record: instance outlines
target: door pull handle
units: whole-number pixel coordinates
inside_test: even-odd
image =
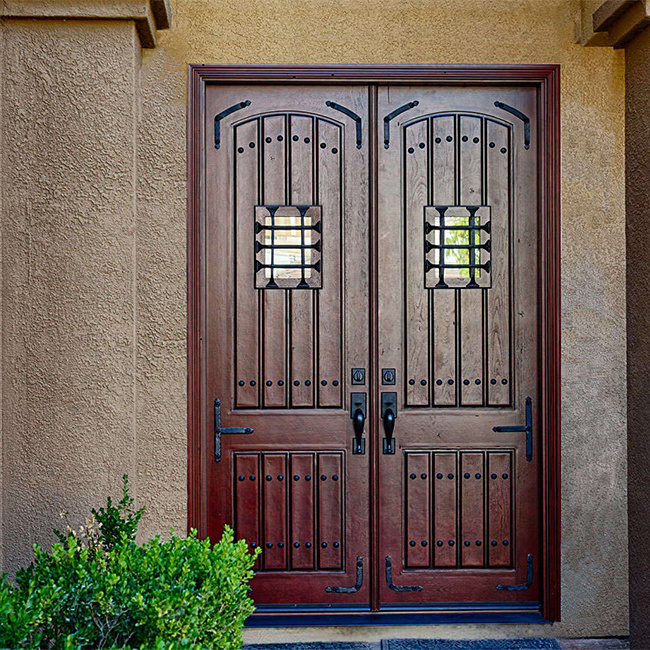
[[[254,432],[254,429],[249,427],[242,427],[238,428],[232,427],[221,427],[221,412],[220,414],[221,404],[220,399],[214,399],[214,458],[215,462],[220,462],[222,454],[221,435],[224,434],[250,434]]]
[[[355,455],[365,455],[365,439],[363,436],[365,422],[367,415],[367,402],[366,393],[358,392],[353,392],[351,395],[351,406],[350,410],[353,423],[355,437],[353,441],[353,446],[352,453]]]
[[[385,434],[383,441],[383,454],[388,455],[394,455],[395,453],[393,431],[394,433],[395,421],[397,414],[397,392],[387,392],[382,394],[381,399],[381,415],[383,422]]]
[[[497,426],[493,427],[493,431],[498,432],[526,432],[526,460],[531,463],[533,455],[533,432],[532,409],[532,401],[531,397],[526,397],[525,404],[525,414],[526,424],[522,426]]]

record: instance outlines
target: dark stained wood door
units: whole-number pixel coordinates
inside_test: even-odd
[[[203,410],[206,450],[204,519],[208,536],[217,540],[227,522],[239,537],[263,549],[252,586],[257,607],[272,611],[400,611],[459,606],[504,607],[539,603],[541,596],[541,493],[539,263],[537,90],[532,87],[240,84],[206,86],[204,122],[201,247]]]
[[[363,401],[369,389],[368,376],[353,379],[353,368],[366,375],[369,364],[369,199],[368,88],[360,87],[230,86],[211,87],[205,99],[209,139],[205,140],[205,254],[204,277],[207,300],[205,331],[206,395],[209,425],[240,430],[218,433],[209,442],[207,530],[211,539],[219,539],[225,522],[233,526],[238,537],[263,548],[253,585],[253,597],[258,605],[332,604],[369,604],[369,454],[354,454],[354,412],[369,415]],[[370,426],[364,422],[364,445]]]
[[[379,247],[378,262],[379,366],[378,387],[383,413],[379,462],[379,570],[390,575],[381,581],[380,599],[384,608],[408,603],[535,602],[539,600],[540,532],[538,407],[537,220],[536,92],[531,88],[433,88],[404,86],[379,90],[379,117],[396,115],[389,123],[382,119],[382,145],[379,151]],[[387,449],[387,430],[393,425],[392,449]],[[527,442],[527,417],[534,435]]]

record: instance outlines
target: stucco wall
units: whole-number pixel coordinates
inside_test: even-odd
[[[629,503],[630,564],[635,567],[630,576],[632,648],[643,648],[650,637],[650,618],[647,613],[650,602],[650,548],[647,542],[647,535],[650,524],[650,512],[647,495],[650,478],[648,423],[650,419],[650,402],[647,397],[650,390],[650,330],[648,326],[648,305],[650,301],[650,279],[646,271],[650,260],[648,223],[650,219],[650,143],[647,138],[650,131],[650,31],[646,31],[626,48],[626,111],[627,247],[628,263],[627,272],[628,387],[629,447],[628,451],[630,496]]]
[[[58,515],[65,508],[76,523],[108,490],[117,495],[122,472],[136,473],[135,395],[136,387],[135,201],[137,94],[140,48],[133,23],[32,20],[4,24],[2,195],[2,257],[7,260],[2,279],[3,317],[2,365],[12,369],[4,378],[2,408],[4,465],[3,480],[3,543],[6,571],[29,561],[32,543],[52,541],[51,528],[62,525]]]
[[[622,52],[573,45],[573,20],[580,10],[578,0],[462,0],[300,0],[175,0],[173,29],[159,33],[159,48],[143,52],[138,83],[134,29],[126,24],[95,24],[12,22],[6,26],[4,131],[12,135],[4,154],[3,281],[5,481],[4,549],[7,569],[24,560],[32,541],[45,540],[61,506],[80,514],[116,485],[123,469],[136,475],[138,502],[149,509],[143,524],[145,535],[186,527],[185,162],[186,67],[188,63],[561,63],[562,67],[563,182],[563,623],[544,627],[347,628],[246,631],[247,640],[376,639],[392,636],[616,635],[627,633],[627,588],[624,165],[624,64]],[[94,105],[74,108],[61,98],[78,94],[88,82]],[[83,34],[97,28],[101,38],[90,43]]]

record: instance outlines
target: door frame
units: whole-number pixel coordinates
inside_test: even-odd
[[[551,622],[560,620],[560,479],[561,406],[560,293],[561,284],[560,267],[560,65],[205,65],[191,64],[188,73],[187,155],[188,190],[187,199],[187,234],[188,456],[188,529],[197,529],[200,536],[205,536],[207,516],[207,461],[204,442],[208,434],[204,393],[205,379],[203,367],[202,336],[203,311],[205,304],[201,275],[204,259],[201,246],[203,191],[201,161],[205,146],[203,127],[205,123],[204,104],[206,86],[222,83],[263,84],[322,84],[461,85],[486,86],[503,85],[530,86],[538,88],[539,142],[538,157],[539,195],[539,274],[538,287],[540,370],[541,483],[542,495],[541,523],[542,539],[542,563],[541,616],[521,613],[505,614],[502,609],[490,616],[485,613],[448,613],[433,617],[423,612],[392,614],[372,612],[345,615],[346,619],[319,614],[307,616],[266,616],[251,624],[268,626],[304,624],[316,625],[469,622]],[[376,303],[378,287],[374,270],[377,248],[377,212],[376,155],[372,154],[370,166],[371,180],[370,215],[371,279],[371,305]],[[370,344],[371,348],[370,375],[375,381],[372,400],[378,400],[379,389],[377,345],[378,324],[376,315],[371,318]],[[377,121],[371,115],[370,140],[373,150],[377,137]],[[377,522],[378,504],[375,498],[371,505],[371,519]],[[372,530],[371,545],[376,546],[376,530]],[[378,566],[371,573],[378,579]],[[371,472],[377,461],[373,454]]]

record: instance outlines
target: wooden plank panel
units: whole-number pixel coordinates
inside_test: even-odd
[[[512,542],[513,538],[512,523],[512,488],[513,484],[512,469],[512,455],[508,452],[489,452],[488,457],[488,512],[489,566],[510,566],[512,562]]]
[[[459,290],[460,306],[459,338],[460,346],[460,380],[461,405],[483,405],[483,399],[483,289],[463,289]],[[459,204],[474,206],[482,204],[482,118],[459,116],[459,150],[460,154],[459,179]]]
[[[404,153],[405,220],[406,256],[405,266],[406,278],[405,314],[406,336],[405,346],[406,352],[406,400],[408,406],[427,406],[429,402],[429,366],[429,291],[424,287],[423,250],[425,236],[424,231],[423,213],[429,197],[428,186],[429,171],[428,166],[428,120],[423,120],[407,128],[403,144],[406,149]]]
[[[434,455],[434,472],[435,476],[433,480],[434,500],[434,538],[435,546],[434,567],[456,567],[457,561],[457,453],[437,452]]]
[[[433,370],[432,374],[434,402],[435,406],[454,406],[456,401],[456,312],[455,291],[447,289],[432,290]],[[454,116],[432,118],[431,128],[432,140],[432,176],[431,181],[433,205],[453,205],[455,201],[455,163],[456,157]]]
[[[263,314],[263,383],[264,407],[286,407],[286,359],[287,337],[286,327],[287,305],[286,290],[262,290]],[[262,184],[264,205],[284,205],[286,201],[286,119],[283,115],[263,118],[263,175]]]
[[[260,541],[259,498],[259,454],[236,454],[234,460],[234,476],[235,516],[234,528],[236,538],[245,540],[252,547],[258,546]],[[256,478],[251,481],[251,476]]]
[[[318,457],[318,511],[319,533],[319,569],[342,569],[343,534],[344,528],[343,524],[342,491],[344,480],[342,473],[342,463],[341,455],[337,453],[320,453]]]
[[[431,510],[430,497],[429,453],[406,453],[406,484],[407,496],[406,547],[407,567],[428,567],[430,563],[430,514]]]
[[[315,290],[297,289],[290,291],[290,386],[292,407],[312,407],[314,403],[314,312]],[[314,169],[313,156],[313,119],[309,117],[291,116],[289,125],[290,169],[290,189],[289,202],[293,205],[313,205],[314,196],[313,173]]]
[[[509,168],[510,150],[508,128],[487,120],[486,130],[487,188],[486,203],[491,206],[491,264],[492,286],[487,292],[487,378],[488,402],[489,406],[506,405],[511,404],[511,361],[510,338],[511,317],[510,300],[509,211]]]
[[[314,569],[314,458],[313,454],[291,454],[291,478],[290,482],[291,498],[291,563],[292,569]]]
[[[459,481],[461,488],[461,533],[459,541],[462,545],[461,550],[461,566],[484,566],[484,484],[485,480],[484,461],[484,455],[480,452],[463,452],[461,456],[461,474]]]
[[[254,285],[254,231],[253,210],[258,201],[258,120],[253,120],[236,128],[234,161],[235,175],[235,222],[236,244],[233,268],[236,279],[235,318],[235,380],[236,384],[235,401],[236,406],[257,408],[259,404],[259,346],[258,297]],[[252,142],[256,147],[250,148]]]
[[[287,569],[287,496],[286,492],[287,478],[287,459],[285,454],[263,454],[263,469],[264,473],[263,490],[264,497],[263,506],[264,530],[263,565],[266,570]]]
[[[317,292],[318,352],[318,405],[322,407],[340,407],[342,403],[342,352],[343,348],[342,331],[342,295],[341,254],[342,244],[341,213],[342,190],[341,175],[341,133],[340,128],[326,121],[317,120],[317,141],[326,143],[326,148],[316,147],[317,165],[317,203],[322,206],[322,289]]]

